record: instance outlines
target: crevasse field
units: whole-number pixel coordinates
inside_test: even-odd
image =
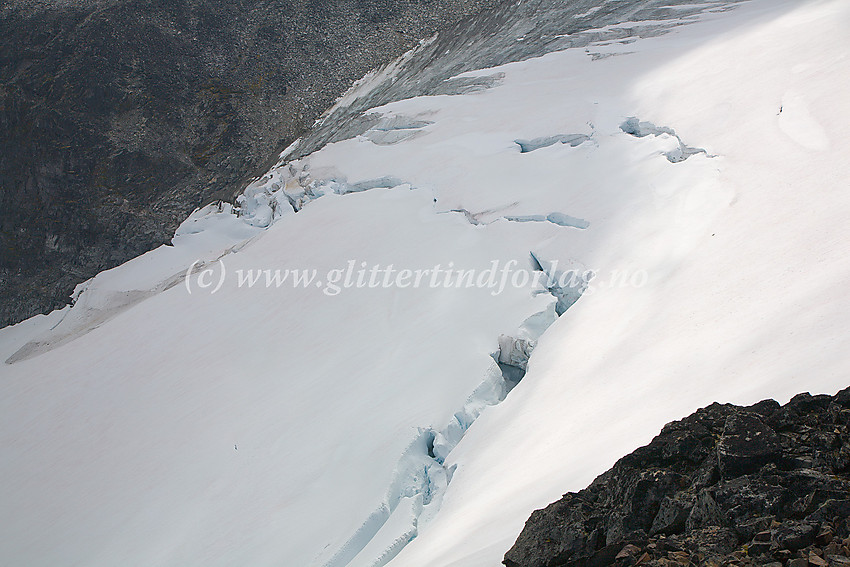
[[[380,118],[368,131],[292,161],[286,159],[247,188],[235,206],[214,204],[194,212],[167,245],[81,284],[71,307],[0,330],[0,536],[0,564],[13,566],[490,567],[498,565],[532,511],[587,483],[672,421],[714,401],[751,403],[770,396],[783,402],[798,392],[833,393],[849,384],[850,243],[850,4],[843,0],[793,1],[753,0],[727,9],[722,3],[656,37],[606,41],[463,75],[490,78],[490,86],[463,94],[415,97],[371,109]],[[348,105],[372,88],[365,79],[337,103]]]

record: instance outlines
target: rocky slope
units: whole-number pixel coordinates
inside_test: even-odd
[[[0,327],[65,304],[74,284],[170,240],[178,223],[199,205],[234,196],[249,178],[266,170],[278,153],[304,131],[356,78],[416,45],[419,39],[498,2],[494,0],[342,0],[238,0],[233,2],[109,0],[13,0],[0,6],[0,208]]]
[[[503,559],[506,567],[732,565],[767,565],[797,567],[850,565],[850,387],[835,396],[800,394],[783,407],[771,399],[748,407],[713,404],[680,421],[669,423],[651,443],[628,455],[581,492],[565,494],[562,499],[532,514],[515,544]]]

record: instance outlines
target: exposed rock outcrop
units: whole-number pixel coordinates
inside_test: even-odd
[[[850,565],[850,387],[834,396],[799,394],[783,407],[771,399],[748,407],[713,404],[680,421],[668,424],[650,444],[623,458],[582,492],[565,494],[562,499],[531,515],[513,548],[504,557],[506,567],[672,566],[769,565],[794,567]]]

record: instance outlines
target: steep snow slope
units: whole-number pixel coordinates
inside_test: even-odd
[[[351,133],[316,151],[275,168],[245,191],[236,217],[228,206],[201,209],[182,225],[174,242],[81,285],[75,307],[0,331],[0,523],[0,555],[7,564],[94,565],[480,566],[498,564],[531,510],[583,485],[669,421],[715,399],[738,402],[845,387],[848,301],[842,289],[850,268],[844,253],[846,229],[850,105],[841,91],[848,83],[847,5],[838,1],[799,3],[764,1],[704,13],[698,22],[641,35],[601,30],[572,49],[451,78],[451,93],[397,100],[371,110],[363,121],[338,109],[316,130]],[[338,108],[398,98],[381,86],[404,74],[403,64],[362,83]],[[506,399],[539,335],[551,324],[535,348],[527,374]],[[477,270],[469,281],[445,270]]]
[[[372,513],[397,504],[401,493],[414,497],[424,484],[444,482],[446,473],[436,462],[426,478],[418,478],[418,463],[396,465],[409,446],[428,465],[425,429],[442,427],[480,384],[492,382],[498,372],[490,353],[497,349],[499,333],[516,333],[523,320],[552,302],[544,296],[530,297],[530,289],[508,289],[495,297],[488,288],[349,289],[331,297],[316,285],[266,287],[262,281],[251,289],[228,280],[214,295],[176,285],[130,307],[88,332],[70,326],[72,339],[54,347],[40,340],[28,357],[3,367],[1,427],[3,437],[2,554],[11,564],[319,565]],[[341,197],[329,196],[268,229],[261,238],[222,260],[229,273],[256,268],[344,269],[349,260],[417,267],[453,263],[484,269],[492,260],[525,259],[532,242],[561,238],[555,225],[531,224],[473,227],[459,214],[435,215],[425,192],[398,188]]]
[[[639,186],[654,204],[642,209],[631,207],[591,264],[599,267],[646,268],[651,277],[642,289],[600,287],[584,297],[546,332],[534,354],[526,377],[503,404],[483,414],[447,461],[458,466],[438,517],[391,565],[404,567],[497,565],[532,511],[584,486],[623,455],[651,439],[665,423],[716,400],[749,403],[769,396],[784,401],[800,391],[833,393],[850,382],[846,352],[850,331],[850,302],[846,289],[848,278],[850,139],[845,128],[850,122],[850,40],[845,31],[850,19],[850,6],[842,2],[788,3],[752,2],[713,22],[684,28],[677,34],[630,45],[636,53],[590,63],[576,61],[557,90],[565,100],[581,98],[613,112],[672,127],[687,143],[707,148],[717,184],[700,189],[706,178],[684,178],[661,184],[644,175],[633,177],[629,187]],[[571,60],[567,52],[517,66],[517,74],[555,64]],[[617,89],[594,89],[614,80]],[[676,206],[663,207],[670,198],[679,200]],[[675,176],[681,164],[666,167]],[[665,165],[660,156],[647,160]],[[509,71],[504,89],[515,75]]]

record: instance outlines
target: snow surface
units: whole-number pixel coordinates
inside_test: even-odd
[[[247,188],[236,207],[212,205],[196,212],[180,227],[173,242],[80,285],[73,306],[0,331],[0,563],[12,565],[163,565],[480,567],[499,564],[530,512],[585,484],[670,422],[716,400],[747,404],[768,396],[784,401],[800,391],[833,392],[847,386],[848,258],[850,79],[850,5],[839,0],[801,2],[756,0],[657,37],[571,49],[462,76],[504,74],[497,85],[464,95],[415,97],[371,110],[384,118],[367,132],[276,168]],[[506,288],[384,285],[332,289],[331,271],[379,266],[415,270],[435,267],[482,270],[511,262],[530,273],[596,272],[589,285],[547,290],[542,285]],[[277,270],[317,270],[314,280],[273,282]],[[527,372],[516,388],[503,377],[504,362],[523,366],[530,351]],[[250,270],[264,270],[253,287],[239,280]],[[386,74],[376,73],[358,87],[369,91]],[[359,99],[356,88],[337,105]]]

